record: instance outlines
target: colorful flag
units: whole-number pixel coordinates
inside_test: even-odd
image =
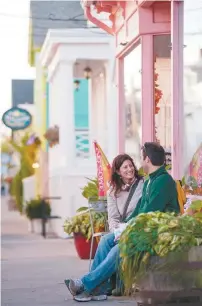
[[[111,167],[106,157],[101,148],[96,141],[94,141],[94,145],[96,157],[97,167],[97,174],[99,190],[99,198],[101,198],[106,197],[108,189],[109,189],[109,183],[111,171]]]

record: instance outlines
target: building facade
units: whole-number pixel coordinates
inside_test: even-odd
[[[140,154],[140,147],[146,141],[159,141],[167,150],[171,151],[172,161],[172,175],[179,180],[183,175],[186,168],[202,138],[202,130],[190,123],[194,115],[198,124],[200,124],[196,111],[200,112],[202,105],[200,95],[202,91],[200,77],[200,59],[201,49],[199,40],[201,36],[199,15],[201,11],[200,0],[194,2],[189,0],[181,1],[97,1],[94,5],[89,1],[83,1],[83,5],[87,18],[116,38],[116,70],[119,101],[119,152],[125,151],[133,155],[138,163]],[[109,26],[93,15],[94,9],[98,13],[105,12],[111,22]],[[188,111],[191,107],[194,114],[190,115]],[[194,33],[195,39],[190,33]],[[190,61],[188,65],[188,56]]]
[[[117,133],[112,114],[115,114],[117,106],[115,96],[116,88],[112,86],[114,73],[114,62],[113,58],[114,50],[114,39],[105,33],[100,34],[86,29],[63,29],[59,30],[49,30],[40,54],[40,59],[42,66],[47,70],[47,81],[49,85],[49,108],[48,117],[49,127],[57,126],[59,130],[59,142],[48,150],[48,173],[43,177],[48,177],[49,191],[49,195],[57,200],[52,199],[51,204],[53,214],[62,217],[55,222],[55,232],[60,236],[64,235],[62,226],[64,219],[74,215],[79,207],[87,204],[81,193],[81,189],[87,182],[86,177],[94,178],[96,175],[96,164],[93,144],[93,140],[97,140],[109,158],[113,158],[117,151]]]

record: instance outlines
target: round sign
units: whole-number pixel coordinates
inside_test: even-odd
[[[13,107],[5,112],[2,117],[2,120],[5,125],[13,130],[22,130],[26,128],[30,125],[32,121],[32,117],[30,113],[26,110],[21,108],[15,107]]]

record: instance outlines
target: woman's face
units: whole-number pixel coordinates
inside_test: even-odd
[[[124,161],[119,170],[118,173],[122,178],[122,179],[128,181],[126,180],[130,180],[133,179],[135,174],[135,170],[133,165],[131,161],[129,160],[125,160],[127,161]]]

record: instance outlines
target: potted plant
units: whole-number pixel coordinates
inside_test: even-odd
[[[82,195],[88,200],[89,204],[89,206],[99,212],[99,210],[103,211],[105,206],[107,205],[107,200],[106,198],[102,198],[101,202],[99,199],[98,190],[98,182],[97,178],[91,179],[87,178],[88,182],[87,185],[82,188]],[[103,219],[100,224],[96,226],[95,225],[94,231],[97,232],[101,232],[105,230],[105,225],[103,221]],[[82,207],[77,211],[84,211],[86,208],[87,207]],[[100,237],[96,237],[97,242],[99,243]],[[96,218],[96,215],[93,217]]]
[[[31,199],[31,200],[26,202],[25,213],[30,222],[30,231],[39,234],[41,234],[42,230],[42,220],[43,218],[48,219],[46,218],[50,217],[51,212],[51,208],[48,202],[39,197],[35,199]]]
[[[74,243],[79,257],[82,259],[89,259],[90,252],[90,248],[92,236],[92,232],[89,210],[82,212],[77,212],[77,214],[73,217],[66,220],[64,224],[64,231],[69,235],[73,234],[74,239]],[[106,217],[103,213],[92,212],[93,216],[93,224],[95,232],[100,230],[104,225]],[[97,247],[97,241],[94,237],[95,240],[93,246],[93,257],[94,257]]]
[[[77,210],[77,214],[73,217],[66,220],[64,224],[64,231],[69,235],[73,234],[75,246],[79,257],[82,259],[89,259],[90,251],[90,247],[92,236],[92,230],[91,226],[90,217],[89,206],[84,206],[86,207],[81,207]],[[106,213],[101,212],[97,212],[93,210],[93,206],[99,204],[98,191],[98,183],[97,179],[91,179],[87,178],[88,182],[82,189],[82,194],[87,200],[91,202],[91,211],[93,219],[93,224],[94,232],[100,232],[104,231],[105,227],[105,222],[107,218]],[[93,244],[93,258],[97,248],[98,240],[94,238],[95,240]]]

